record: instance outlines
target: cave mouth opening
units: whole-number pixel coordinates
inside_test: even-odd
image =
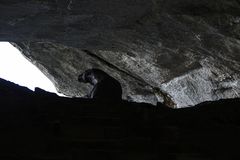
[[[12,45],[8,42],[0,42],[0,51],[1,49],[0,58],[0,78],[10,81],[17,84],[21,86],[25,86],[31,90],[34,90],[36,86],[37,87],[41,88],[49,92],[57,93],[56,89],[51,81],[35,66],[22,55],[19,50]]]

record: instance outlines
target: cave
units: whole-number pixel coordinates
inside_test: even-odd
[[[65,0],[10,0],[0,2],[0,40],[9,42],[46,75],[54,84],[58,92],[67,96],[62,97],[38,88],[33,91],[0,78],[0,111],[1,145],[0,157],[7,160],[28,159],[50,160],[61,159],[139,159],[171,159],[175,160],[188,159],[232,159],[239,156],[237,147],[240,141],[240,107],[240,2],[236,0],[168,0]],[[90,68],[98,68],[110,75],[121,83],[123,93],[121,102],[106,101],[98,101],[82,97],[91,90],[92,86],[77,82],[78,75]]]

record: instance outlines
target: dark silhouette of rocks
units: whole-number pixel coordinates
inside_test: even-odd
[[[0,79],[0,158],[6,160],[34,159],[41,160],[63,160],[82,159],[86,160],[95,159],[112,159],[116,160],[129,159],[153,160],[166,159],[170,160],[183,159],[222,159],[227,160],[235,158],[239,159],[239,150],[238,146],[240,142],[240,99],[235,99],[223,100],[204,103],[191,108],[181,109],[172,109],[167,107],[160,103],[156,106],[143,103],[136,103],[123,101],[114,103],[106,101],[96,101],[93,99],[73,98],[59,97],[54,94],[43,91],[38,89],[34,92],[10,82]]]

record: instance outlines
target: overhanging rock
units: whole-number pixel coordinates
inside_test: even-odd
[[[119,0],[107,1],[103,0],[86,2],[73,0],[65,1],[58,0],[54,1],[43,0],[35,1],[26,0],[21,2],[12,0],[8,2],[0,2],[1,16],[1,40],[9,41],[19,48],[26,57],[36,65],[52,80],[59,91],[69,96],[83,96],[89,91],[90,87],[78,83],[76,79],[77,75],[86,69],[93,67],[100,68],[119,80],[122,84],[124,93],[123,98],[128,100],[148,102],[153,104],[164,101],[168,106],[178,108],[195,105],[204,101],[210,101],[227,98],[239,97],[240,91],[240,83],[239,79],[240,73],[240,19],[239,15],[240,5],[238,1],[232,0],[218,2],[214,1],[193,1],[179,0],[175,1],[145,0],[130,1],[126,0]]]

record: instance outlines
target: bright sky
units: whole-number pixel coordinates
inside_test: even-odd
[[[36,87],[38,87],[50,92],[57,92],[54,86],[50,80],[36,67],[25,58],[23,56],[18,50],[9,43],[7,42],[0,42],[0,78],[2,78],[20,85],[25,86],[32,90]]]

